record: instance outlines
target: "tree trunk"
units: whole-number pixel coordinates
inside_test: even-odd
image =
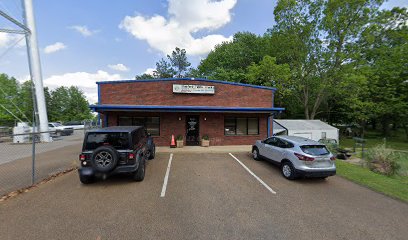
[[[405,130],[407,140],[408,142],[408,124],[405,124],[403,125]]]
[[[384,137],[386,137],[390,136],[390,120],[388,116],[384,116],[382,119],[382,133]]]
[[[366,122],[365,121],[361,121],[360,123],[361,127],[360,132],[360,137],[364,139],[366,124]]]
[[[311,114],[310,115],[310,119],[314,119],[323,99],[324,90],[326,89],[322,88],[319,92],[314,103]]]
[[[377,122],[374,118],[374,120],[372,120],[371,125],[372,125],[372,129],[375,130],[377,129]]]
[[[303,104],[304,108],[304,111],[305,117],[307,120],[310,119],[309,112],[308,102],[309,98],[307,87],[306,86],[303,90],[304,100]]]
[[[307,105],[305,105],[304,108],[305,119],[309,120],[310,119],[309,114],[309,110]]]

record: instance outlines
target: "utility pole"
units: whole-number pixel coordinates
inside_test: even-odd
[[[36,104],[38,111],[39,131],[44,133],[41,134],[41,141],[46,142],[51,142],[50,134],[48,132],[48,121],[46,105],[43,84],[39,51],[37,40],[37,35],[36,31],[35,18],[33,8],[32,0],[22,0],[23,10],[24,25],[29,31],[25,33],[30,73],[33,82],[34,88],[33,96],[35,93],[36,99]]]

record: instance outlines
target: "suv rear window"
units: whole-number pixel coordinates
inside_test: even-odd
[[[300,147],[304,153],[309,154],[315,156],[325,155],[329,154],[329,152],[327,148],[323,145],[302,145],[304,146],[300,146]]]
[[[84,150],[93,150],[101,146],[109,145],[110,146],[114,147],[115,149],[122,150],[129,149],[129,133],[125,132],[111,132],[107,133],[99,132],[97,133],[88,133],[87,138],[85,142]]]

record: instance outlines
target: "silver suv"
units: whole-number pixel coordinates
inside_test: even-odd
[[[280,164],[282,175],[286,178],[292,180],[301,176],[310,177],[326,178],[336,174],[335,158],[329,151],[324,144],[306,138],[293,136],[273,136],[275,137],[268,138],[262,141],[258,140],[252,148],[252,155],[255,160],[265,159],[274,163]]]

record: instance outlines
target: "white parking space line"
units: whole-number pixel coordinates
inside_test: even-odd
[[[173,153],[171,153],[170,156],[166,172],[164,179],[163,185],[160,197],[165,197],[166,190],[168,182],[168,179],[170,171],[173,155]]]
[[[273,194],[276,194],[276,192],[261,179],[256,175],[245,165],[237,158],[232,154],[230,152],[229,155],[233,158],[246,170],[256,179],[269,191]]]

